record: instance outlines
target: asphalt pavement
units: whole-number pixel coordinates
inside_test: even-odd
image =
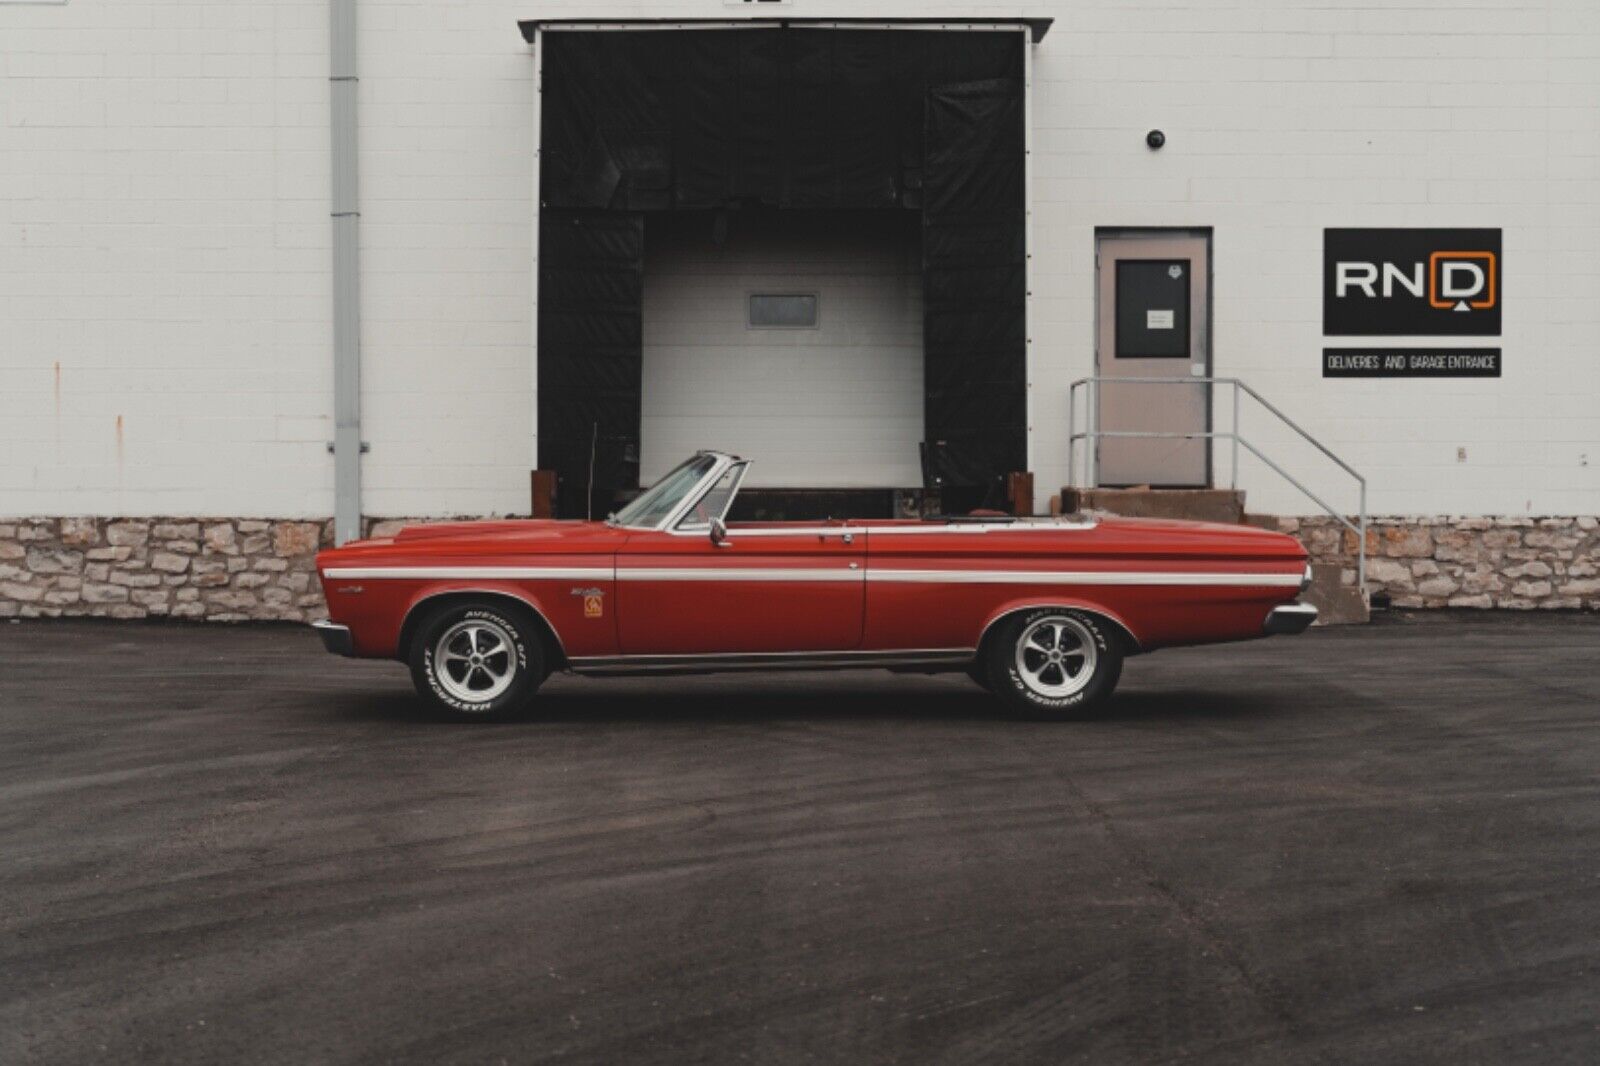
[[[1600,619],[1593,616],[1419,616],[1242,645],[1167,651],[1128,662],[1111,718],[1065,726],[1008,721],[968,679],[865,673],[549,681],[535,718],[505,725],[451,724],[428,716],[399,664],[329,658],[305,629],[81,622],[0,624],[0,1062],[457,1062],[1544,1063],[1600,1061]]]

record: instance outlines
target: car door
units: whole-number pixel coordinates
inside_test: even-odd
[[[866,531],[843,524],[791,525],[762,523],[730,526],[722,542],[714,544],[708,528],[691,518],[677,529],[632,531],[617,555],[618,625],[623,655],[703,655],[836,651],[857,649],[863,636]]]

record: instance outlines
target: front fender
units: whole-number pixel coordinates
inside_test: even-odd
[[[534,613],[549,630],[562,656],[615,654],[616,645],[615,610],[608,610],[610,582],[600,593],[602,607],[599,616],[585,615],[585,597],[565,587],[543,587],[495,579],[427,580],[410,581],[390,579],[338,580],[324,582],[331,620],[350,628],[355,654],[365,657],[402,657],[408,629],[430,602],[446,596],[474,595],[512,600]]]
[[[536,591],[508,582],[490,580],[486,581],[465,581],[444,583],[417,590],[407,605],[396,635],[395,655],[405,654],[405,644],[415,623],[427,609],[429,604],[445,598],[479,596],[487,599],[502,598],[515,600],[543,621],[555,641],[557,649],[564,658],[568,653],[560,630],[553,619],[551,606],[556,600],[548,591]]]

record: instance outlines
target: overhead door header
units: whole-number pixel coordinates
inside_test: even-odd
[[[1042,41],[1054,20],[1050,18],[959,18],[929,19],[880,18],[779,19],[729,19],[691,18],[657,19],[620,18],[608,19],[579,18],[524,20],[518,22],[525,41],[532,43],[538,30],[627,30],[807,28],[938,30],[999,30],[1028,28],[1033,44]]]

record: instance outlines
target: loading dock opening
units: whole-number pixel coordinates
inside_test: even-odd
[[[644,321],[647,218],[670,212],[809,211],[914,213],[921,230],[923,438],[919,450],[923,487],[938,489],[946,509],[1004,505],[1007,475],[1028,469],[1026,102],[1030,46],[1047,22],[789,22],[669,23],[523,22],[538,65],[536,277],[537,466],[555,474],[558,514],[603,513],[638,487],[644,455]],[[791,396],[796,408],[823,411],[826,395]],[[852,483],[843,470],[834,484],[816,488],[846,488]]]

